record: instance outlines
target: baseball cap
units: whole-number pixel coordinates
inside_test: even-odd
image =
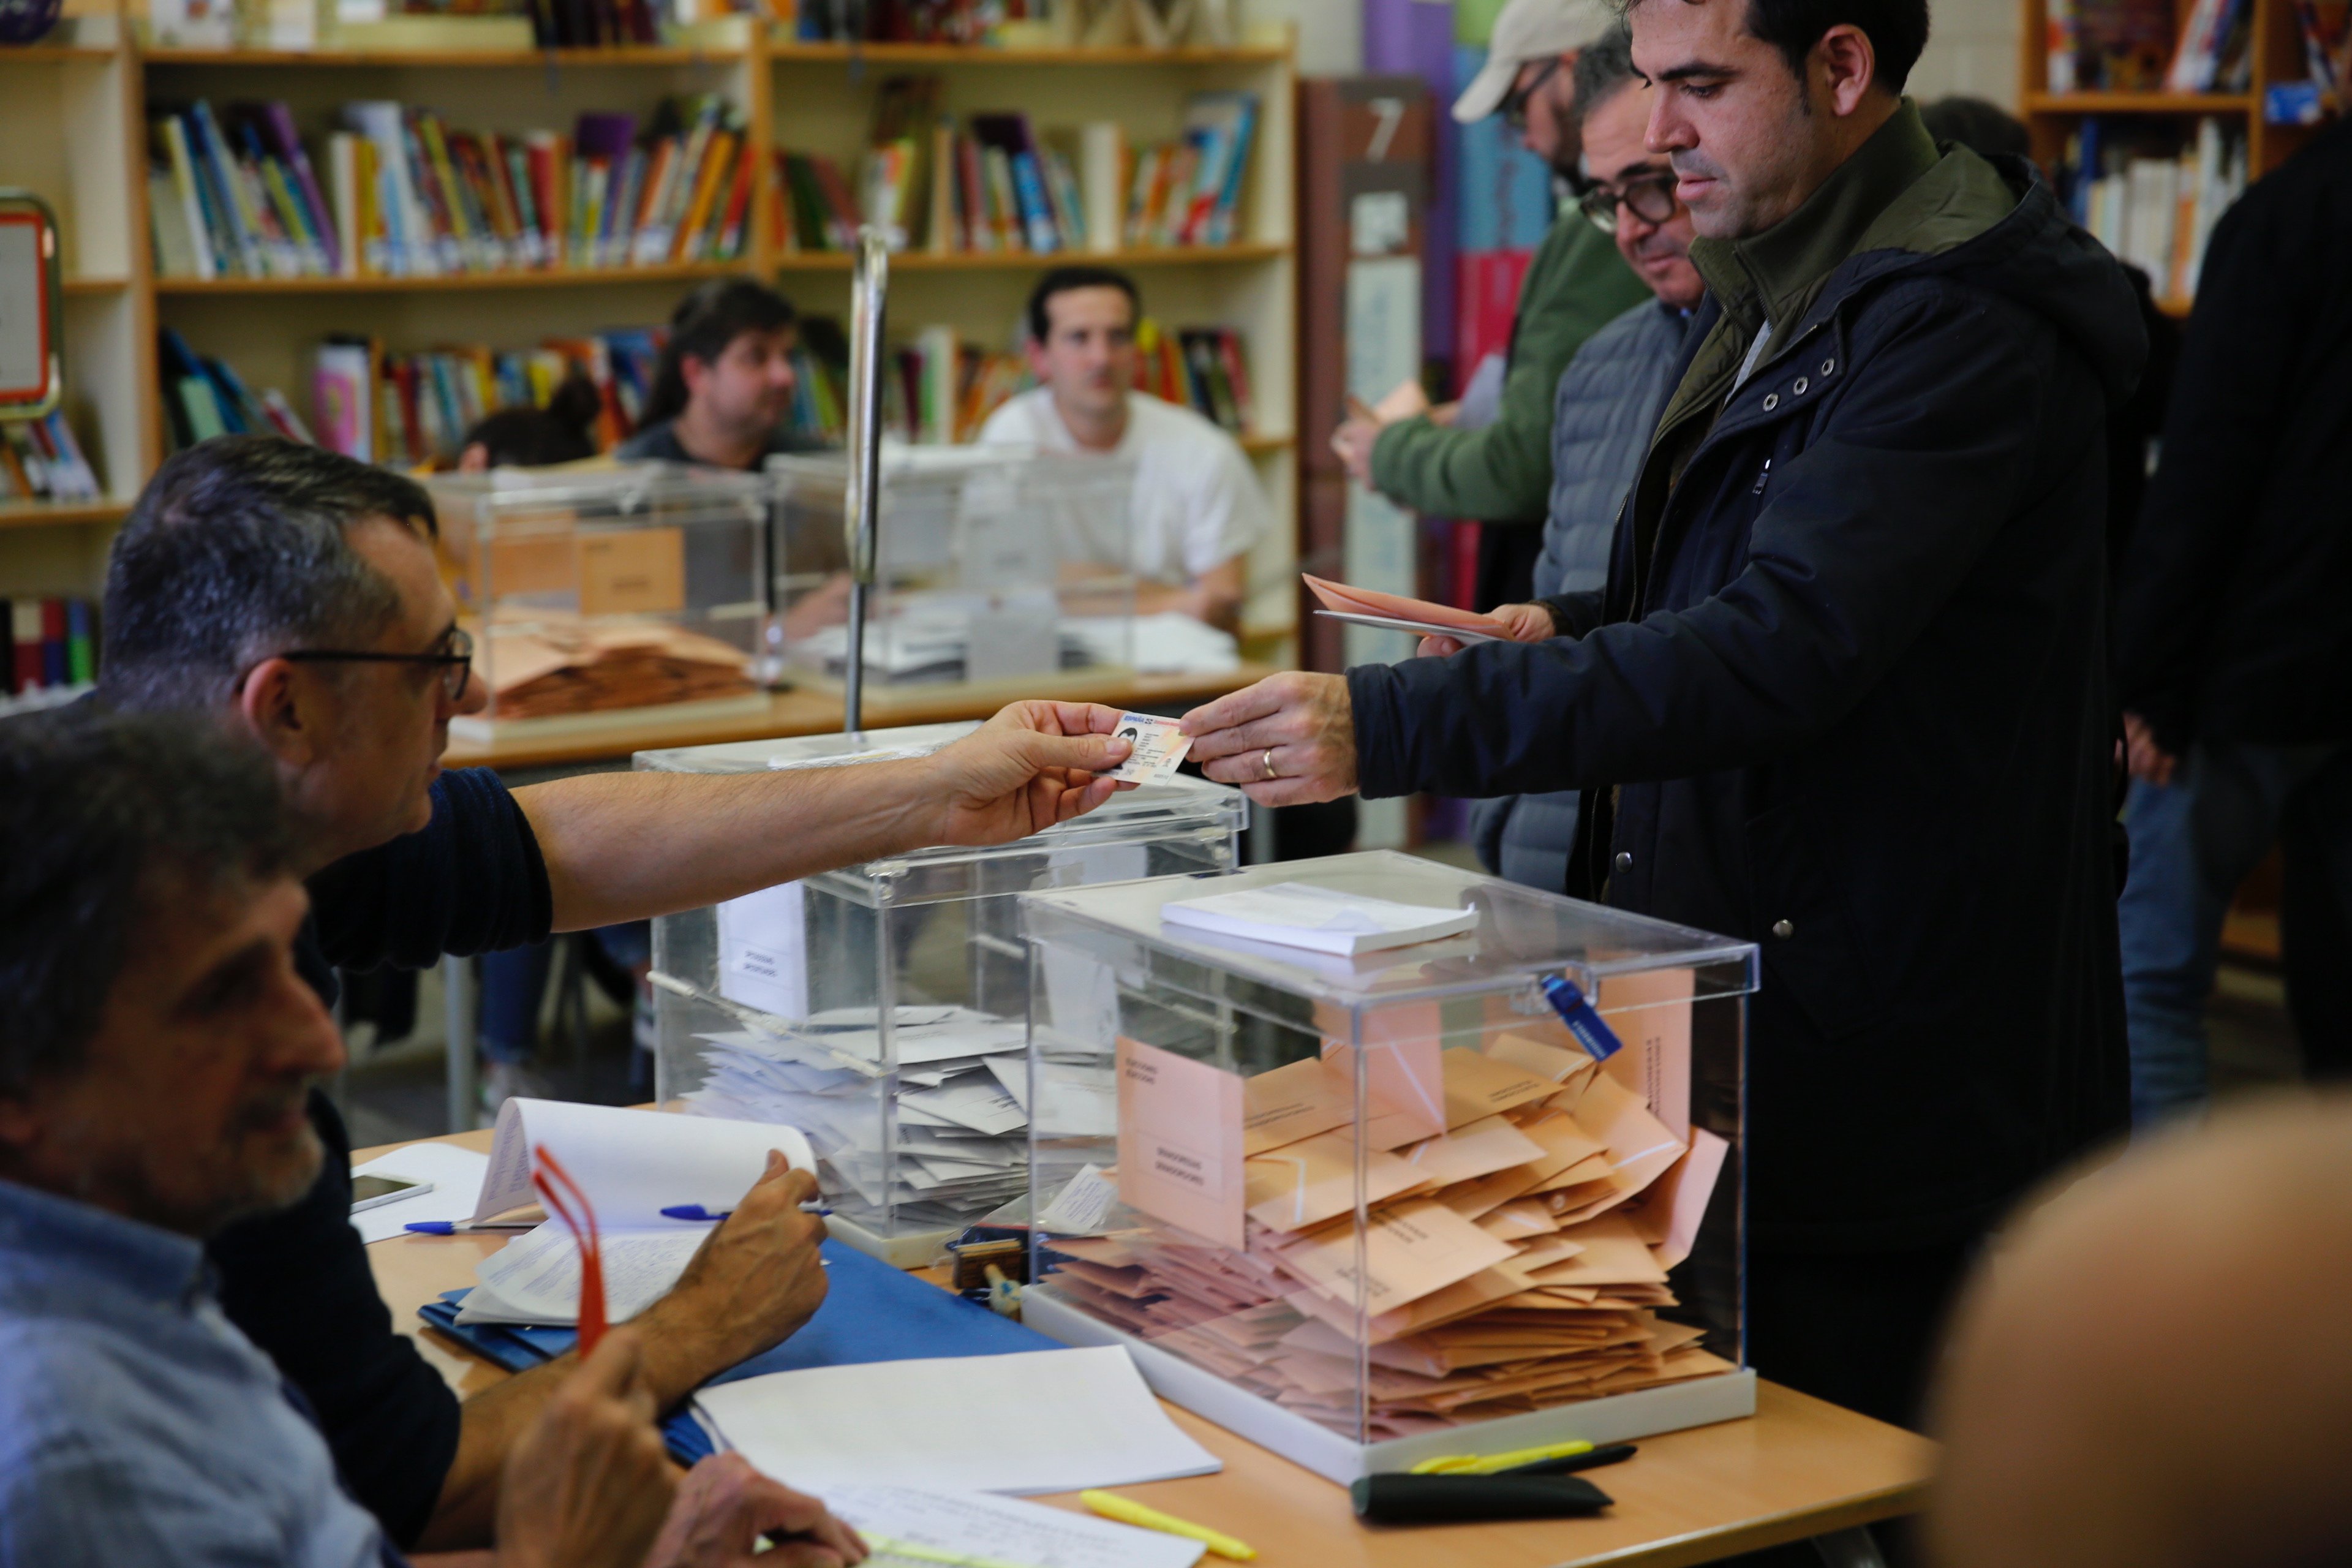
[[[1507,97],[1522,65],[1580,49],[1598,40],[1617,23],[1616,14],[1606,0],[1510,0],[1497,16],[1491,32],[1486,63],[1455,100],[1451,113],[1459,123],[1470,124],[1495,113]]]

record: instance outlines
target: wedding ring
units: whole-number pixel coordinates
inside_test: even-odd
[[[1267,749],[1263,753],[1262,763],[1265,779],[1269,781],[1276,780],[1280,776],[1277,773],[1274,764],[1272,749]]]

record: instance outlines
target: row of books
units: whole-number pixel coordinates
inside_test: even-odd
[[[11,698],[88,688],[96,679],[96,607],[85,598],[0,598],[0,626],[9,629],[9,657],[5,668],[5,693]]]
[[[582,113],[569,137],[551,130],[511,134],[455,131],[432,110],[387,100],[347,102],[325,142],[323,185],[284,102],[233,105],[221,115],[205,100],[154,119],[149,180],[156,264],[163,276],[203,279],[441,275],[561,268],[623,268],[733,259],[742,252],[753,172],[739,112],[719,93],[666,98],[643,129],[630,112]]]
[[[2176,92],[2244,91],[2250,83],[2252,68],[2251,34],[2252,0],[2196,0],[2181,26],[2176,49],[2166,74],[2165,88]]]
[[[869,41],[979,44],[991,40],[1006,23],[1041,20],[1050,9],[1044,0],[782,0],[795,37],[803,42]]]
[[[1255,426],[1255,414],[1245,341],[1238,329],[1222,326],[1191,327],[1165,330],[1147,316],[1139,324],[1136,336],[1138,364],[1136,386],[1158,397],[1191,408],[1237,437]]]
[[[2047,0],[2044,44],[2048,88],[2054,92],[2084,90],[2153,90],[2161,88],[2175,54],[2175,16],[2171,0]]]
[[[2075,220],[2120,258],[2147,271],[2158,297],[2184,300],[2194,297],[2210,234],[2223,212],[2243,193],[2249,177],[2244,137],[2212,117],[2200,120],[2195,136],[2175,150],[2141,142],[2115,142],[2110,122],[2087,117],[2070,141],[2058,182]]]
[[[1040,253],[1231,244],[1259,110],[1256,94],[1240,91],[1202,92],[1188,100],[1177,138],[1132,148],[1118,121],[1094,121],[1070,132],[1040,135],[1025,112],[971,113],[961,122],[937,110],[937,78],[896,78],[884,85],[855,198],[837,170],[819,153],[790,152],[779,161],[779,249],[844,249],[861,220],[881,228],[895,248],[920,247],[935,253]]]
[[[222,434],[272,433],[307,443],[313,441],[308,426],[280,390],[271,387],[256,394],[224,359],[197,353],[175,330],[165,328],[158,333],[158,373],[162,403],[173,451]]]
[[[312,392],[321,444],[368,461],[411,468],[446,468],[461,455],[465,435],[489,414],[515,406],[544,406],[569,376],[583,375],[599,391],[600,412],[588,434],[599,449],[609,450],[638,427],[654,376],[663,334],[653,328],[624,328],[574,337],[551,338],[530,347],[501,350],[479,342],[403,353],[388,352],[380,341],[352,337],[328,340],[313,354]]]
[[[14,500],[93,500],[100,498],[103,489],[61,412],[54,411],[37,419],[0,422],[0,502]]]

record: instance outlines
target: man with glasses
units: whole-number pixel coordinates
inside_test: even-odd
[[[274,763],[292,820],[291,866],[312,901],[293,954],[304,979],[331,1002],[336,967],[421,966],[580,929],[698,906],[836,867],[929,844],[1006,842],[1101,804],[1116,786],[1096,774],[1128,754],[1112,710],[1072,704],[1016,703],[974,735],[926,759],[768,775],[593,774],[509,791],[490,769],[441,770],[449,721],[485,704],[451,596],[436,570],[434,510],[425,490],[401,475],[274,437],[208,440],[167,460],[142,492],[111,552],[105,594],[100,701],[119,710],[204,711],[257,743]],[[208,1242],[226,1311],[308,1396],[353,1493],[403,1545],[457,1548],[484,1542],[496,1514],[502,1459],[564,1376],[561,1367],[525,1373],[459,1406],[438,1375],[394,1331],[350,1217],[349,1139],[331,1102],[313,1092],[308,1114],[329,1154],[315,1185],[292,1208],[228,1227]],[[824,1297],[812,1178],[797,1173],[755,1188],[707,1244],[674,1293],[643,1313],[645,1380],[662,1406],[797,1329]]]
[[[1331,441],[1351,475],[1402,505],[1433,515],[1496,523],[1480,535],[1480,607],[1526,597],[1553,475],[1549,441],[1553,395],[1560,373],[1573,354],[1600,328],[1644,299],[1644,289],[1603,236],[1570,208],[1555,223],[1523,278],[1500,398],[1494,420],[1473,429],[1454,420],[1452,407],[1430,410],[1414,383],[1399,388],[1375,410],[1343,422]],[[1574,68],[1580,53],[1617,26],[1607,0],[1510,0],[1493,24],[1486,63],[1452,107],[1454,119],[1466,125],[1500,112],[1526,146],[1566,182],[1577,184],[1580,143]]]
[[[1653,294],[1597,331],[1573,356],[1557,384],[1551,433],[1552,486],[1532,587],[1536,599],[1599,592],[1604,584],[1617,518],[1642,459],[1706,286],[1687,257],[1694,236],[1689,214],[1674,196],[1675,176],[1663,156],[1649,153],[1643,142],[1648,100],[1633,71],[1630,38],[1618,30],[1581,50],[1573,70],[1587,189],[1577,205],[1584,218],[1606,235]],[[1580,792],[1568,790],[1489,798],[1473,806],[1470,835],[1486,868],[1512,880],[1551,891],[1565,886],[1579,812]],[[1495,612],[1517,625],[1543,615],[1541,635],[1549,635],[1549,616],[1535,604],[1514,604]]]

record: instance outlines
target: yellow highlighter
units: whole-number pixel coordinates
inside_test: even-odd
[[[1418,1475],[1439,1474],[1483,1475],[1547,1459],[1567,1458],[1591,1452],[1594,1447],[1590,1441],[1578,1439],[1488,1456],[1452,1455],[1425,1459],[1412,1467],[1410,1473]]]
[[[1254,1549],[1244,1542],[1210,1529],[1168,1515],[1106,1490],[1089,1489],[1080,1492],[1080,1500],[1093,1512],[1129,1524],[1200,1542],[1214,1555],[1234,1561],[1250,1561],[1257,1555]]]

